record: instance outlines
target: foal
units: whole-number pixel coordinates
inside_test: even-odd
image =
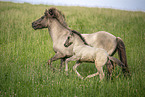
[[[67,65],[69,61],[77,61],[77,63],[73,66],[73,70],[77,73],[80,78],[83,79],[83,77],[79,74],[77,70],[76,71],[77,66],[79,66],[81,62],[94,62],[97,69],[97,73],[90,75],[89,75],[85,78],[89,78],[94,76],[99,75],[101,80],[104,78],[103,67],[106,63],[110,63],[110,60],[114,62],[120,66],[123,67],[125,67],[123,63],[119,60],[113,57],[109,56],[107,52],[104,49],[100,48],[95,48],[87,45],[87,43],[86,43],[84,38],[81,35],[81,34],[73,30],[69,35],[66,40],[64,46],[67,47],[69,47],[72,43],[73,47],[73,56],[65,60],[67,61],[65,61],[66,67],[66,71],[67,73],[68,69]]]

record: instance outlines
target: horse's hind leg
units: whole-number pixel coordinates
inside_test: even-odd
[[[109,59],[108,62],[106,64],[108,72],[107,77],[111,78],[113,69],[114,69],[114,67],[111,61]]]
[[[77,61],[75,65],[73,66],[73,70],[77,73],[78,77],[80,77],[82,80],[83,78],[79,73],[76,68],[78,68],[76,67],[80,65],[80,62]]]

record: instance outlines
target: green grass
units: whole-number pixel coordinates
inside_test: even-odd
[[[100,8],[71,7],[53,6],[61,10],[65,14],[67,22],[70,28],[74,29],[82,33],[92,33],[98,31],[106,31],[118,37],[121,37],[125,43],[129,68],[131,72],[131,78],[124,78],[120,67],[117,67],[113,73],[113,80],[104,79],[101,83],[98,76],[85,80],[79,79],[72,69],[75,62],[69,62],[69,75],[70,76],[66,77],[64,68],[60,71],[53,72],[47,65],[47,61],[55,54],[52,47],[52,41],[50,37],[47,29],[39,30],[33,30],[31,26],[32,22],[37,19],[44,14],[45,9],[52,7],[52,6],[40,5],[21,4],[6,2],[0,2],[0,96],[8,97],[12,96],[23,97],[34,97],[39,96],[44,97],[48,96],[49,97],[88,97],[144,97],[145,95],[145,12],[134,12],[117,10]],[[78,67],[78,71],[84,76],[88,74],[95,73],[96,71],[94,64],[84,64]],[[54,62],[52,65],[59,69],[60,60]],[[107,69],[104,66],[105,74]],[[115,77],[121,73],[118,78]],[[118,57],[116,53],[115,57]]]

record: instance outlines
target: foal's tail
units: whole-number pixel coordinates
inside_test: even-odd
[[[111,56],[108,57],[109,59],[110,60],[117,64],[124,69],[126,68],[125,64],[124,64],[119,60],[118,59]]]

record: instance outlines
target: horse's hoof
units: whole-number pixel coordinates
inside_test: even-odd
[[[51,63],[49,59],[47,63],[49,66]]]
[[[84,80],[84,77],[80,76],[81,79]]]
[[[53,67],[53,72],[55,72],[55,69]]]
[[[88,77],[84,78],[84,80],[88,79],[86,78]]]
[[[68,76],[68,72],[66,72],[66,76]]]
[[[59,69],[59,72],[61,72],[61,69]]]

